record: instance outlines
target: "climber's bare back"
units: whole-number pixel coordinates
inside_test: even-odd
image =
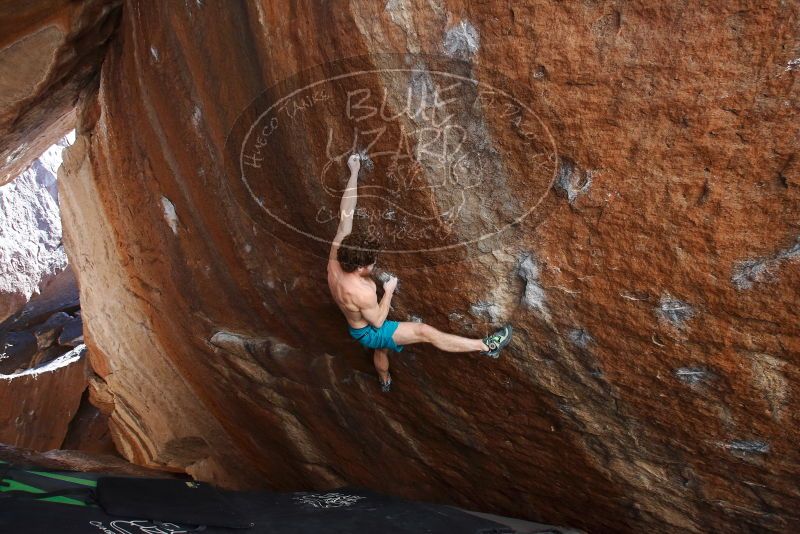
[[[361,310],[365,303],[369,303],[368,307],[378,306],[375,282],[371,278],[367,278],[343,271],[337,259],[331,258],[328,263],[328,282],[332,297],[345,316],[348,323],[355,328],[361,328],[367,325],[368,321],[363,317]]]
[[[361,312],[364,302],[374,301],[374,305],[378,306],[378,300],[375,283],[372,279],[344,272],[336,259],[329,259],[328,264],[328,286],[335,302],[344,315],[350,325],[354,328],[362,328],[368,324]]]

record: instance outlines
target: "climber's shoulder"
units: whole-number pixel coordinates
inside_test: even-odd
[[[335,281],[340,279],[345,273],[340,263],[336,257],[328,258],[327,269],[328,277],[330,281]]]
[[[330,250],[329,254],[329,270],[331,267],[330,262],[335,262],[336,266],[339,267],[338,256],[338,252],[340,245],[343,240],[349,233],[349,232],[346,233],[341,231],[336,233],[336,235],[332,241]]]

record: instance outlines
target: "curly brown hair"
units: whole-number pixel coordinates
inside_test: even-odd
[[[345,272],[353,272],[360,267],[365,267],[376,262],[377,255],[380,248],[380,242],[375,236],[359,231],[347,235],[342,241],[337,253],[337,258]]]

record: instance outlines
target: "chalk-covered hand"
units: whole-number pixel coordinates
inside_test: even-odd
[[[397,277],[391,276],[390,276],[388,280],[386,280],[383,284],[383,288],[385,292],[394,292],[395,289],[397,285],[398,281]]]
[[[353,172],[358,172],[360,168],[361,159],[358,154],[354,154],[349,157],[347,162],[349,169]]]

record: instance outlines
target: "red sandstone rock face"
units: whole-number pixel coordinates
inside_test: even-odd
[[[356,484],[417,499],[428,499],[602,531],[792,531],[798,529],[798,323],[798,95],[797,4],[703,9],[645,4],[433,1],[345,2],[159,3],[130,1],[124,5],[121,32],[108,51],[97,98],[81,107],[84,133],[67,153],[59,182],[69,256],[80,275],[83,317],[94,370],[105,380],[90,391],[110,413],[111,432],[119,451],[137,464],[181,470],[227,486],[289,489]],[[450,230],[425,239],[422,253],[384,254],[378,261],[401,280],[390,319],[421,319],[439,328],[476,336],[507,320],[515,324],[515,339],[498,362],[413,346],[392,358],[395,387],[391,395],[379,395],[369,356],[347,338],[344,321],[326,292],[323,233],[332,237],[336,222],[319,218],[321,208],[335,211],[345,170],[328,149],[344,153],[356,126],[374,130],[377,116],[358,121],[341,107],[346,90],[388,90],[392,112],[407,88],[427,86],[428,59],[408,65],[422,72],[374,72],[357,83],[345,78],[309,100],[295,99],[297,120],[283,112],[277,133],[261,129],[258,173],[241,178],[227,134],[242,135],[264,107],[319,75],[343,74],[342,65],[309,72],[258,99],[264,90],[304,69],[347,57],[371,57],[383,69],[383,53],[429,53],[467,62],[460,75],[504,87],[526,105],[529,129],[514,123],[518,113],[494,106],[463,85],[455,91],[455,122],[470,134],[461,179],[488,177],[492,182],[446,181],[453,169],[420,157],[400,171],[378,156],[361,183],[381,193],[363,199],[358,224],[370,224],[395,237],[403,215],[430,216],[421,227]],[[430,245],[466,242],[533,206],[535,210],[499,235],[442,257]],[[429,144],[417,121],[437,117],[400,118],[412,147]],[[396,190],[397,177],[437,186]],[[479,188],[454,205],[465,183]],[[448,220],[439,206],[464,206]],[[398,144],[397,129],[383,141]]]
[[[75,120],[74,109],[81,92],[95,82],[106,44],[117,24],[119,13],[119,0],[88,0],[78,1],[56,0],[36,0],[23,2],[3,2],[0,6],[0,185],[12,180],[35,158],[72,128]]]
[[[113,451],[110,438],[103,438],[108,432],[107,416],[97,413],[94,417],[88,404],[89,366],[82,338],[77,283],[72,269],[68,267],[51,280],[43,292],[33,297],[25,307],[0,325],[0,443],[43,451],[62,447],[67,440],[70,448],[101,452]],[[85,403],[80,402],[83,395],[87,398]]]
[[[88,362],[85,356],[86,347],[82,345],[35,369],[30,369],[9,375],[0,374],[0,407],[0,443],[42,451],[60,448],[65,439],[70,422],[78,410],[82,393],[86,389]]]

